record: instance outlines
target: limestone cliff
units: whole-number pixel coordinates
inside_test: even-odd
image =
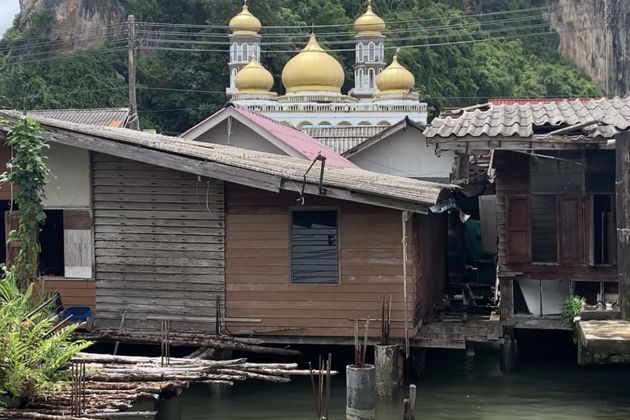
[[[630,0],[556,0],[556,7],[549,17],[552,27],[559,33],[560,41],[560,52],[579,66],[605,89],[608,95],[626,96],[630,94]]]
[[[63,40],[64,46],[69,50],[85,48],[97,46],[121,34],[124,29],[124,25],[118,25],[126,21],[126,14],[124,9],[117,0],[20,0],[21,11],[19,24],[21,30],[28,28],[35,13],[45,9],[51,18],[50,33],[50,38]]]

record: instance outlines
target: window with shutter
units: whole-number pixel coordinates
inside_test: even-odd
[[[531,262],[532,258],[531,247],[531,209],[530,200],[527,195],[512,195],[506,197],[505,209],[506,213],[505,219],[506,221],[506,258],[508,263],[526,263]]]
[[[558,195],[557,200],[558,240],[558,259],[560,263],[577,264],[583,264],[585,261],[585,235],[584,212],[584,201],[582,196]]]

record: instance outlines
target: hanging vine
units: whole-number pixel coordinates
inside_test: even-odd
[[[15,191],[13,202],[19,210],[19,222],[18,229],[10,232],[8,242],[19,244],[19,253],[5,270],[5,278],[14,281],[23,288],[28,285],[34,283],[38,277],[38,256],[41,249],[37,239],[37,233],[46,216],[43,207],[43,201],[45,197],[44,187],[48,173],[48,169],[45,163],[44,151],[48,146],[37,134],[42,131],[40,125],[31,119],[24,117],[13,126],[5,142],[12,148],[12,156],[7,165],[7,171],[1,175],[0,182],[12,185]]]

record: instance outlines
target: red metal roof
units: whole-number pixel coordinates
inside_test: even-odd
[[[305,133],[296,129],[291,126],[249,110],[238,106],[232,105],[234,110],[273,135],[275,137],[286,144],[309,160],[314,160],[320,152],[326,159],[327,164],[338,167],[357,168],[359,167],[350,161]]]

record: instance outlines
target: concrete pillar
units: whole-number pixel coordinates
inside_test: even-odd
[[[392,399],[394,395],[398,390],[398,347],[395,345],[377,345],[374,347],[375,371],[375,394],[377,398],[384,399]]]
[[[375,367],[372,365],[365,365],[365,367],[360,368],[348,365],[346,369],[346,420],[375,420]]]
[[[169,398],[161,398],[156,401],[156,409],[157,413],[154,420],[182,420],[182,413],[180,401],[180,397],[171,397]]]
[[[506,334],[504,337],[504,341],[501,347],[501,370],[505,372],[511,372],[515,370],[517,362],[517,340],[512,338],[512,336]]]

